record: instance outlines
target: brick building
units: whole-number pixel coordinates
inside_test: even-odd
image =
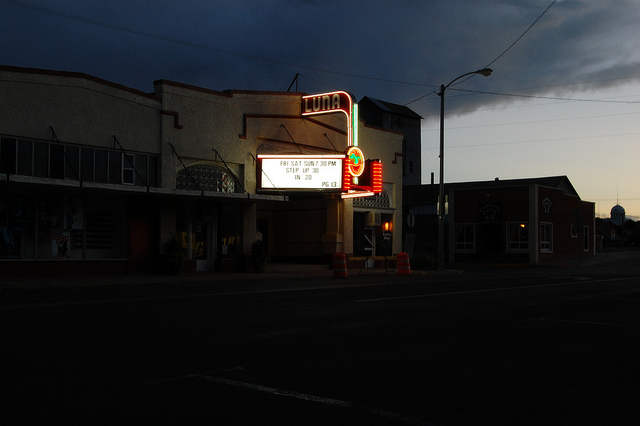
[[[595,204],[581,200],[567,176],[455,183],[445,184],[445,193],[448,199],[445,223],[445,258],[450,263],[552,263],[595,255]],[[436,204],[438,189],[436,184],[404,187],[405,213],[413,217],[415,242],[413,249],[415,255],[437,255],[437,221]]]

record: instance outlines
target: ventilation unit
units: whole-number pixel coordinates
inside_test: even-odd
[[[368,212],[366,213],[365,222],[365,226],[380,226],[381,224],[381,213],[377,212]]]

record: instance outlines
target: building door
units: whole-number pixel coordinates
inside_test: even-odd
[[[499,223],[490,223],[478,225],[478,246],[477,250],[478,254],[478,260],[484,262],[492,262],[501,261],[504,251],[505,240],[502,231],[502,225]]]
[[[376,227],[365,227],[364,236],[364,255],[372,258],[368,260],[367,259],[365,267],[368,268],[373,268],[375,264],[375,260],[373,258],[376,254]]]
[[[196,271],[209,271],[209,249],[211,242],[210,231],[211,227],[207,220],[195,223],[194,222],[192,232],[192,257],[196,262]]]

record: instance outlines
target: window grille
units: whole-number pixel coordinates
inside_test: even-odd
[[[179,171],[176,176],[176,188],[186,190],[200,190],[218,192],[232,193],[236,192],[237,187],[235,178],[226,170],[217,166],[209,164],[195,164]]]
[[[393,208],[390,198],[387,193],[383,191],[380,193],[373,196],[365,197],[353,198],[353,206],[356,207],[379,208]]]

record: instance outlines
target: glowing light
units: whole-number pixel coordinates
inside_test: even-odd
[[[349,93],[342,91],[331,92],[312,95],[307,95],[302,97],[302,109],[301,114],[304,116],[333,113],[339,112],[344,113],[347,117],[347,146],[358,146],[357,137],[358,113],[357,106]]]
[[[311,115],[328,113],[343,112],[350,120],[353,106],[353,102],[351,97],[347,92],[341,91],[337,91],[333,92],[302,96],[302,115]]]
[[[351,141],[349,141],[351,146],[358,146],[358,104],[354,102],[352,109],[352,132]]]
[[[363,152],[357,147],[351,146],[347,151],[346,157],[350,160],[349,168],[350,172],[353,177],[357,177],[361,176],[365,169],[365,161]]]
[[[380,193],[383,191],[382,178],[382,163],[379,161],[370,161],[371,173],[371,179],[372,191],[375,193]]]
[[[285,190],[289,189],[302,190],[333,191],[337,192],[342,191],[344,178],[345,158],[344,154],[336,155],[257,155],[260,173],[258,175],[258,189],[264,191]]]
[[[342,193],[341,196],[342,199],[364,197],[376,195],[373,192],[369,191],[350,191],[347,193]]]
[[[344,161],[343,176],[343,180],[342,189],[344,192],[348,192],[351,188],[352,184],[352,178],[350,170],[350,165],[351,161],[347,156]]]

